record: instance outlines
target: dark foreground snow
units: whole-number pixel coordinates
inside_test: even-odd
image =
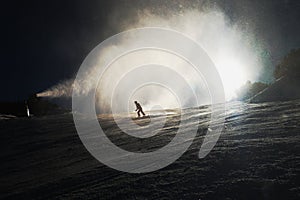
[[[254,104],[231,103],[228,110],[225,128],[217,144],[207,157],[198,160],[198,153],[207,129],[205,123],[200,123],[198,134],[188,151],[174,163],[158,171],[144,174],[130,174],[111,169],[95,160],[83,146],[76,132],[71,114],[60,115],[37,118],[23,118],[0,120],[1,164],[0,175],[1,192],[0,199],[10,198],[53,199],[57,198],[108,199],[300,199],[300,101],[291,101],[289,102]],[[178,124],[178,116],[173,113],[169,117],[165,128],[162,133],[149,140],[137,140],[124,136],[109,118],[100,120],[111,140],[116,144],[127,150],[142,152],[156,149],[166,144],[172,138]],[[199,109],[190,109],[188,113],[192,121],[194,115],[207,111],[209,109],[204,107]],[[203,114],[201,122],[206,122],[207,118]]]

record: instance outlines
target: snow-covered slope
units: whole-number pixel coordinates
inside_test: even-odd
[[[141,174],[130,174],[112,169],[100,163],[90,155],[81,142],[76,132],[71,114],[56,115],[38,118],[20,118],[8,120],[0,120],[1,131],[0,136],[1,160],[0,175],[1,189],[0,198],[29,199],[59,199],[63,198],[98,199],[300,199],[300,101],[287,101],[289,102],[251,104],[234,102],[228,105],[225,128],[217,144],[207,157],[198,160],[198,153],[207,129],[209,107],[194,108],[186,110],[186,119],[190,120],[190,126],[199,126],[198,134],[193,143],[185,154],[175,162],[165,168],[151,173]],[[100,123],[106,128],[106,133],[114,143],[122,148],[138,152],[149,151],[159,148],[167,143],[176,133],[176,128],[179,122],[178,114],[174,111],[170,113],[167,123],[161,133],[148,140],[136,140],[125,135],[118,128],[110,118],[102,116]],[[195,116],[200,117],[200,124],[194,122]]]

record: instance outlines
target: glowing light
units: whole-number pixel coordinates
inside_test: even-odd
[[[217,60],[217,64],[216,65],[218,69],[220,75],[223,82],[226,98],[228,100],[230,100],[236,97],[236,91],[243,85],[244,85],[247,80],[247,74],[249,74],[250,73],[246,71],[248,70],[244,68],[242,63],[240,63],[238,59],[234,58],[222,58],[222,57]]]
[[[28,117],[30,117],[30,112],[28,106],[26,106],[27,114]]]

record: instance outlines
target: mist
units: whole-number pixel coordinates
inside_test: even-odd
[[[107,46],[101,55],[95,55],[91,64],[90,71],[86,72],[86,77],[74,84],[74,79],[67,80],[45,91],[38,94],[38,96],[47,97],[71,97],[73,89],[77,91],[77,94],[88,95],[91,91],[96,90],[96,107],[99,113],[105,113],[110,111],[112,95],[120,113],[129,107],[129,110],[134,110],[132,100],[139,100],[145,108],[149,109],[155,105],[165,108],[188,107],[195,106],[195,102],[191,99],[191,94],[187,94],[184,86],[179,94],[175,94],[170,90],[157,85],[152,86],[148,85],[143,86],[135,84],[135,77],[139,76],[141,72],[136,71],[137,66],[153,63],[165,66],[183,76],[188,83],[201,98],[197,105],[208,104],[211,102],[209,92],[205,84],[205,79],[210,77],[200,77],[184,62],[179,58],[162,51],[146,50],[134,52],[120,58],[109,67],[98,81],[99,77],[94,76],[103,62],[101,59],[108,55],[112,49],[125,49],[129,47],[132,42],[137,43],[148,38],[124,38],[111,46]],[[123,20],[116,29],[123,30],[146,27],[158,27],[176,30],[184,34],[192,39],[202,46],[216,66],[222,80],[227,100],[235,99],[236,95],[236,90],[240,88],[247,80],[256,81],[259,77],[263,67],[263,61],[259,54],[260,50],[254,35],[249,29],[246,30],[238,24],[232,23],[222,11],[215,7],[206,10],[190,9],[181,9],[180,13],[177,10],[173,12],[169,10],[162,14],[153,13],[150,9],[143,9],[138,12],[129,19]],[[116,89],[124,76],[129,76],[127,83],[123,82],[122,91]],[[130,91],[135,88],[129,99],[124,99],[126,91]],[[177,99],[177,95],[182,95],[186,97],[184,101],[179,103]],[[146,75],[155,77],[156,72],[150,73]],[[93,87],[96,80],[98,82],[97,89]],[[117,90],[120,94],[111,94]],[[167,75],[165,79],[171,79]],[[172,85],[177,86],[176,81]]]

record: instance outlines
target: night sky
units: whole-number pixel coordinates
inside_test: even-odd
[[[123,24],[134,20],[138,12],[146,8],[159,15],[164,10],[171,8],[176,11],[180,2],[185,7],[195,8],[201,10],[204,5],[217,6],[225,13],[232,22],[246,24],[254,30],[258,41],[262,43],[268,51],[266,52],[272,65],[276,65],[291,49],[300,47],[300,1],[294,0],[236,0],[228,1],[224,0],[216,1],[183,1],[125,0],[106,1],[102,0],[90,1],[59,0],[55,1],[16,1],[7,5],[2,5],[2,38],[4,46],[2,46],[1,72],[0,101],[11,101],[24,100],[31,94],[42,91],[62,81],[74,77],[83,60],[94,47],[110,36],[126,29]]]

